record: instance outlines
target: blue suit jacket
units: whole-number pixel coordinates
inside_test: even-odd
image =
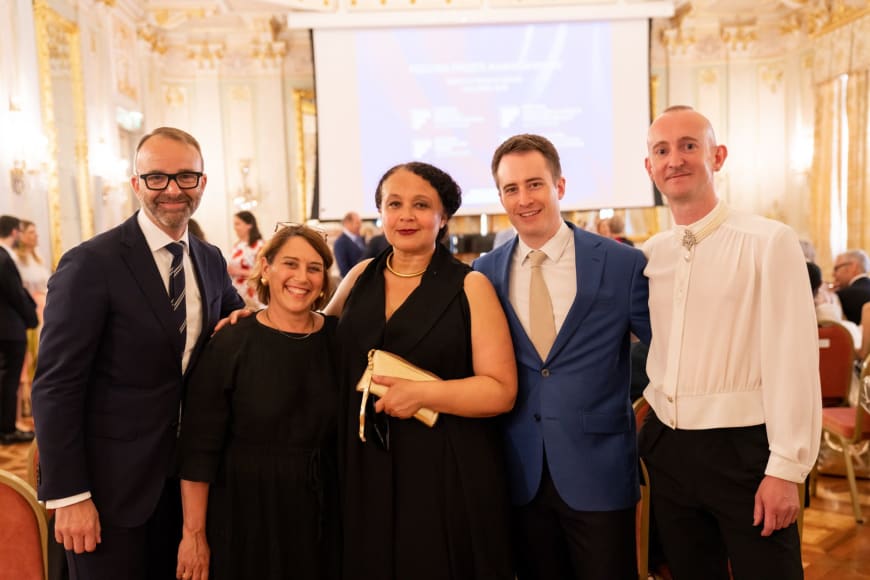
[[[66,252],[49,282],[38,364],[32,395],[34,415],[40,451],[40,499],[59,499],[90,490],[103,523],[125,527],[140,526],[152,514],[167,478],[175,473],[174,457],[183,382],[180,349],[167,292],[135,215],[122,224]],[[224,259],[218,249],[190,235],[190,251],[203,304],[202,332],[187,369],[193,368],[195,360],[219,319],[244,304],[228,278]]]
[[[362,259],[365,248],[343,232],[336,238],[333,249],[335,257],[341,276],[345,276],[352,267]]]
[[[513,411],[506,417],[505,430],[506,456],[513,503],[523,506],[535,497],[540,483],[545,449],[550,475],[562,499],[574,510],[603,511],[632,508],[639,498],[635,420],[629,396],[630,361],[629,339],[632,332],[644,342],[649,343],[648,283],[642,272],[647,262],[640,250],[578,229],[569,223],[574,235],[578,292],[545,362],[541,360],[508,300],[511,259],[517,240],[502,246],[475,261],[474,268],[485,274],[494,285],[507,316],[516,353],[519,378],[518,397]]]

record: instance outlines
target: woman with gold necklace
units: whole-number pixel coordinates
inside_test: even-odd
[[[209,579],[277,578],[332,579],[338,575],[338,502],[335,458],[338,402],[333,340],[337,319],[317,313],[330,294],[329,268],[333,259],[322,233],[304,225],[282,226],[262,250],[255,271],[258,296],[266,308],[223,329],[210,340],[191,378],[186,397],[179,448],[184,525],[178,558],[178,578],[201,579],[210,566]]]
[[[449,219],[460,206],[461,190],[449,175],[427,163],[413,162],[391,168],[381,179],[374,196],[390,247],[377,257],[357,264],[344,279],[325,312],[341,315],[337,333],[342,348],[340,442],[343,447],[343,578],[358,580],[440,580],[473,578],[512,579],[509,543],[508,503],[501,436],[494,416],[511,410],[516,394],[516,369],[508,324],[489,280],[452,257],[440,243]],[[422,382],[377,376],[377,382],[390,388],[376,403],[369,397],[364,444],[358,436],[361,395],[353,389],[366,367],[368,350],[382,348],[441,378]],[[442,414],[432,428],[412,418],[423,406]]]

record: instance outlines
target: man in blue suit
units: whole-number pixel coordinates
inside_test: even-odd
[[[206,181],[199,143],[183,130],[162,127],[143,137],[137,149],[132,185],[142,209],[124,223],[66,252],[49,284],[37,371],[33,387],[33,409],[40,452],[39,496],[56,510],[55,538],[65,546],[72,579],[174,579],[177,549],[181,534],[181,510],[174,458],[185,372],[194,362],[218,320],[244,305],[231,283],[220,250],[188,234],[187,223],[201,200]]]
[[[355,212],[348,212],[344,217],[342,221],[343,231],[335,241],[333,250],[340,274],[343,278],[352,267],[361,260],[366,248],[365,242],[361,235],[361,217]]]
[[[494,285],[508,318],[515,349],[520,385],[514,409],[505,420],[506,456],[514,511],[513,526],[519,579],[606,578],[610,580],[636,578],[635,531],[635,507],[639,497],[635,420],[629,396],[629,345],[632,332],[647,344],[650,339],[647,279],[642,275],[646,262],[642,252],[619,243],[578,229],[561,219],[559,203],[566,191],[558,154],[551,142],[538,135],[517,135],[502,143],[493,155],[492,170],[502,204],[519,236],[475,261],[474,268],[485,274]]]

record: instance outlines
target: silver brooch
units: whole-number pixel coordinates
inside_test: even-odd
[[[697,240],[695,236],[691,230],[686,229],[683,236],[682,240],[682,244],[686,249],[691,251],[693,247],[697,244]]]

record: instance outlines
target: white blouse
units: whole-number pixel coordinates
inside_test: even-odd
[[[646,368],[651,382],[643,394],[663,423],[673,428],[692,430],[765,424],[771,453],[765,473],[791,481],[801,482],[813,467],[819,448],[821,428],[821,390],[819,380],[817,322],[804,259],[795,232],[779,222],[731,210],[721,200],[712,212],[691,226],[680,226],[652,237],[643,247],[649,261],[645,271],[650,281],[650,310],[653,338]],[[697,244],[688,249],[682,244],[687,228],[696,236]]]

